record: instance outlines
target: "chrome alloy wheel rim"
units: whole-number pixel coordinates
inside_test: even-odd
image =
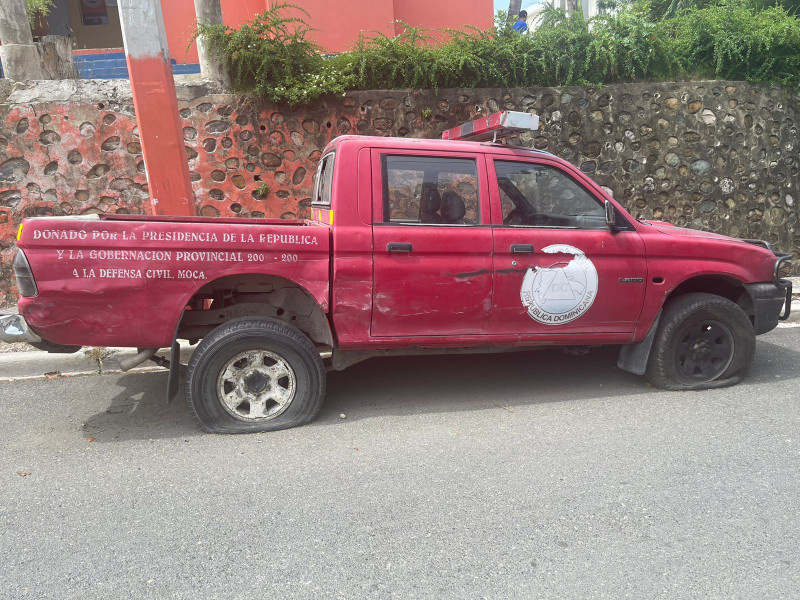
[[[261,421],[273,419],[283,413],[290,405],[296,393],[296,378],[294,372],[286,360],[274,353],[266,350],[249,350],[233,356],[223,367],[217,381],[217,393],[220,403],[227,412],[238,419],[246,421]]]

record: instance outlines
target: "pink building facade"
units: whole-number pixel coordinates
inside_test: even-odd
[[[296,0],[292,3],[303,7],[310,16],[300,14],[314,30],[310,36],[327,53],[337,53],[351,49],[362,30],[367,34],[381,33],[391,36],[400,31],[394,21],[401,20],[411,25],[430,29],[457,28],[469,25],[485,29],[491,26],[493,18],[493,0],[370,0]],[[122,40],[116,0],[53,0],[54,5],[49,18],[51,35],[73,35],[77,51],[108,48],[122,48]],[[167,33],[170,56],[178,63],[198,63],[196,44],[189,44],[195,27],[195,10],[193,0],[160,0]],[[224,23],[235,27],[278,4],[280,0],[221,0]]]

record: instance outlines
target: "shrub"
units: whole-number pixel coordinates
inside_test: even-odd
[[[597,83],[648,78],[658,79],[668,77],[675,69],[676,64],[671,52],[671,42],[662,24],[651,21],[644,6],[635,5],[612,15],[600,15],[592,20],[592,36],[587,51],[586,68],[587,76]]]
[[[51,0],[25,0],[29,20],[32,28],[39,17],[47,17],[54,6]]]
[[[753,10],[743,3],[726,2],[719,5],[684,13],[671,20],[665,22],[671,42],[672,52],[678,65],[677,71],[683,74],[712,75],[719,78],[760,82],[775,82],[794,87],[800,85],[800,21],[781,7],[773,7],[762,10]]]
[[[308,39],[308,34],[311,30],[300,16],[284,16],[287,9],[309,14],[303,9],[291,4],[278,4],[236,29],[223,25],[199,25],[193,39],[202,35],[211,49],[219,53],[226,64],[230,75],[233,91],[255,94],[273,101],[294,104],[311,102],[323,94],[342,94],[349,83],[349,78],[346,74],[338,72],[333,64],[326,61],[320,53],[320,48]]]
[[[432,46],[432,38],[421,29],[407,26],[402,33],[394,37],[378,34],[368,39],[362,32],[352,52],[342,54],[330,61],[339,72],[352,74],[351,85],[356,88],[367,89],[382,89],[402,87],[419,88],[434,87],[433,60],[436,51]]]
[[[224,57],[231,74],[234,91],[254,93],[274,101],[298,104],[312,101],[324,94],[342,95],[347,89],[385,89],[555,86],[605,83],[649,78],[656,80],[698,77],[712,77],[800,85],[800,20],[781,7],[759,8],[746,0],[727,0],[701,8],[689,8],[666,20],[652,19],[653,7],[643,0],[631,3],[615,0],[617,11],[586,20],[580,11],[570,14],[550,7],[543,11],[539,25],[529,36],[514,32],[502,13],[498,13],[494,28],[484,31],[473,28],[441,31],[438,41],[429,31],[400,23],[404,30],[393,38],[385,35],[361,36],[352,49],[329,60],[323,58],[318,47],[307,38],[310,30],[300,16],[283,16],[288,9],[306,13],[300,8],[284,4],[274,7],[237,30],[224,26],[201,26],[198,31]]]

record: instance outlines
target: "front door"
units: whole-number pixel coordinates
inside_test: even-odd
[[[374,272],[371,335],[377,337],[419,337],[487,334],[492,300],[492,230],[489,224],[488,191],[485,161],[476,154],[395,151],[387,149],[372,150],[374,214],[373,236]]]
[[[620,213],[614,231],[605,222],[604,198],[576,173],[570,171],[562,164],[542,158],[524,160],[492,159],[489,166],[494,222],[494,267],[495,277],[494,300],[490,325],[490,334],[526,334],[532,337],[577,333],[580,337],[611,334],[633,334],[643,303],[647,275],[644,245],[639,235]]]

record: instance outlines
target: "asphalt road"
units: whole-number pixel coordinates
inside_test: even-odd
[[[760,338],[750,378],[734,388],[704,392],[659,392],[640,379],[616,370],[614,351],[598,350],[584,358],[549,351],[502,355],[372,360],[329,377],[329,395],[320,418],[312,425],[279,433],[220,437],[199,433],[184,402],[162,403],[163,373],[0,383],[0,597],[5,598],[638,598],[800,598],[800,393],[800,328],[777,330]]]

